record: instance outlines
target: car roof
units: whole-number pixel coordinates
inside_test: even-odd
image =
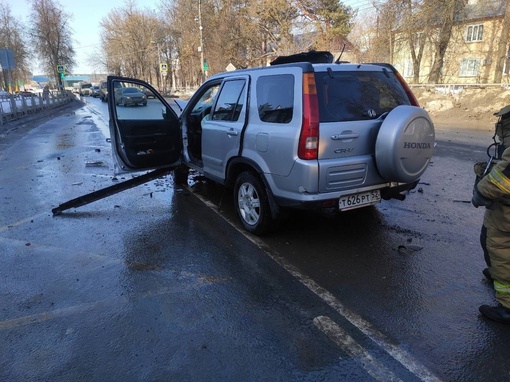
[[[324,51],[310,51],[287,56],[281,56],[272,61],[270,66],[265,66],[234,70],[236,71],[225,72],[219,73],[209,78],[209,80],[213,80],[240,75],[254,73],[261,71],[269,71],[276,68],[295,67],[300,67],[304,73],[311,72],[318,72],[330,70],[337,71],[380,71],[389,70],[396,73],[396,69],[392,65],[385,63],[352,63],[345,61],[338,61],[333,62],[333,56],[330,52]]]

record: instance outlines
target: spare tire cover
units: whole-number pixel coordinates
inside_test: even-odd
[[[388,181],[408,183],[416,181],[425,171],[433,155],[435,139],[434,126],[427,112],[420,107],[404,105],[400,105],[391,111],[382,123],[377,137],[375,151],[376,165],[382,177]]]

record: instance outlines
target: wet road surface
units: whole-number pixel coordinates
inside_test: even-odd
[[[483,211],[470,206],[473,156],[484,161],[486,143],[469,137],[454,145],[448,133],[440,134],[437,154],[418,187],[404,202],[392,201],[330,219],[296,212],[283,222],[278,232],[262,238],[247,237],[237,229],[229,191],[202,181],[190,181],[190,189],[175,189],[170,176],[52,218],[50,208],[77,196],[113,184],[109,146],[105,141],[104,104],[92,104],[41,126],[0,154],[0,251],[3,255],[0,273],[0,380],[326,380],[334,381],[397,380],[505,380],[509,379],[510,330],[504,326],[488,322],[478,316],[478,305],[494,301],[490,287],[482,278],[483,261],[477,238]]]

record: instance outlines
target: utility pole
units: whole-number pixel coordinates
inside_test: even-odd
[[[199,27],[200,45],[199,49],[200,53],[200,62],[202,77],[202,82],[206,81],[205,80],[204,56],[203,41],[203,31],[201,13],[201,0],[198,0],[198,15]]]
[[[163,82],[161,70],[161,54],[159,45],[159,41],[155,41],[153,40],[150,42],[156,45],[157,51],[157,58],[156,62],[157,70],[157,82],[158,90],[162,91],[163,87]]]

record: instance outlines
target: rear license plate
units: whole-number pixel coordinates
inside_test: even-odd
[[[378,203],[381,199],[380,190],[374,190],[372,191],[366,192],[344,196],[339,199],[339,210],[344,211],[342,210],[347,210],[367,205],[372,205]]]

